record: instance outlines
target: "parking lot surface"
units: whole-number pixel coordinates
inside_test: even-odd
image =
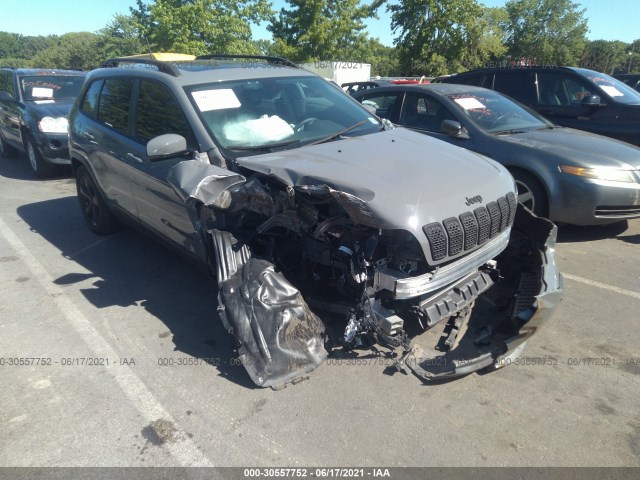
[[[216,283],[196,267],[140,233],[127,229],[108,237],[98,237],[88,230],[75,197],[75,181],[68,175],[45,181],[33,180],[26,159],[0,159],[0,381],[0,466],[611,466],[640,466],[640,220],[599,228],[561,227],[556,258],[565,277],[565,297],[552,320],[530,341],[520,362],[500,370],[435,385],[424,385],[416,376],[392,373],[385,358],[365,356],[358,362],[332,358],[311,374],[309,379],[280,391],[256,388],[235,358],[231,336],[224,331],[217,316]]]

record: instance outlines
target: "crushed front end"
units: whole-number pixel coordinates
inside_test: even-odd
[[[551,314],[562,297],[562,279],[554,263],[556,227],[517,204],[513,190],[439,222],[432,219],[413,232],[392,226],[374,207],[364,188],[359,195],[318,182],[290,181],[259,174],[245,176],[193,161],[178,164],[169,180],[184,198],[219,285],[219,313],[226,328],[236,338],[240,359],[256,385],[278,387],[303,377],[320,365],[331,351],[354,351],[380,345],[387,347],[399,370],[412,371],[423,380],[449,378],[488,368],[497,368],[521,353],[527,340]]]

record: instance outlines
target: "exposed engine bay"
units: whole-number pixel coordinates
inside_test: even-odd
[[[288,186],[274,178],[263,175],[220,174],[215,167],[194,161],[178,163],[169,180],[185,199],[219,286],[219,312],[226,329],[236,338],[240,359],[256,385],[277,388],[306,376],[334,352],[349,352],[383,346],[399,371],[412,371],[425,381],[455,377],[486,368],[500,368],[507,358],[519,355],[529,337],[552,311],[562,297],[562,280],[553,259],[556,228],[551,222],[537,217],[520,205],[502,213],[502,232],[468,255],[435,264],[427,260],[424,247],[410,231],[383,228],[383,223],[367,206],[367,200],[324,184]],[[425,346],[422,337],[431,343]]]

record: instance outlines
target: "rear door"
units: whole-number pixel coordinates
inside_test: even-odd
[[[137,220],[137,209],[131,191],[130,171],[135,161],[126,154],[133,141],[129,134],[131,119],[130,113],[133,96],[134,78],[108,78],[104,80],[96,80],[90,85],[81,102],[79,110],[86,120],[77,122],[76,136],[89,160],[89,164],[100,188],[104,193],[109,203],[133,218]]]
[[[490,87],[487,87],[509,96],[514,99],[528,106],[533,106],[537,103],[535,85],[535,73],[529,70],[524,69],[522,70],[512,70],[496,71],[493,76],[493,81]]]

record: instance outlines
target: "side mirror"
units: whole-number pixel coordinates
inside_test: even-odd
[[[581,106],[585,108],[603,107],[607,105],[606,104],[602,104],[600,96],[596,95],[589,95],[585,97],[584,97],[582,101],[581,102]]]
[[[147,144],[147,156],[150,162],[151,161],[159,160],[184,155],[189,152],[187,145],[186,140],[183,136],[175,134],[165,134],[152,138]]]
[[[462,125],[458,122],[453,120],[444,120],[441,125],[441,129],[442,133],[448,136],[453,137],[468,138],[468,136],[463,133],[463,129]]]

